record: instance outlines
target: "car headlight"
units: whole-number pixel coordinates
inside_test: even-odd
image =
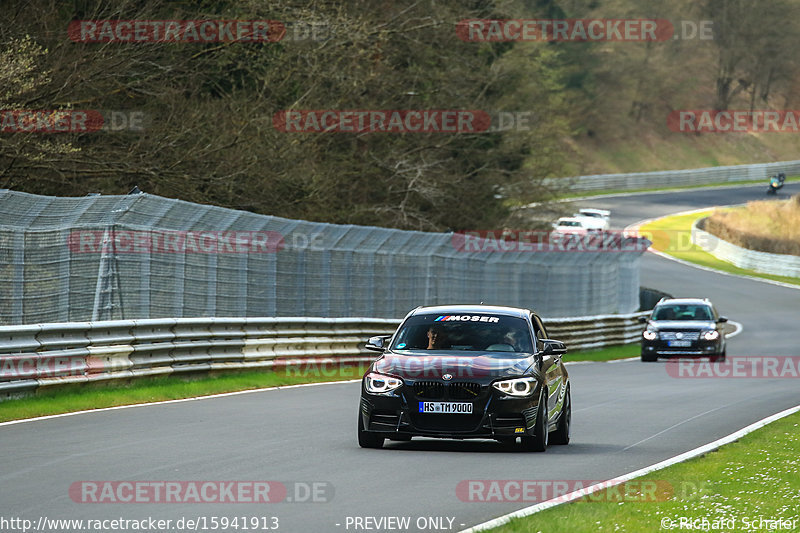
[[[397,378],[373,372],[368,374],[365,378],[365,387],[367,392],[377,394],[389,392],[399,388],[403,385],[403,381]]]
[[[644,330],[643,335],[644,339],[649,340],[654,340],[658,337],[658,333],[656,331],[650,330]]]
[[[710,330],[712,331],[708,331],[703,334],[703,338],[706,340],[711,341],[717,340],[720,336],[718,331],[714,330]]]
[[[532,377],[525,377],[500,381],[493,383],[493,387],[503,393],[511,396],[520,397],[530,396],[536,389],[538,381]]]

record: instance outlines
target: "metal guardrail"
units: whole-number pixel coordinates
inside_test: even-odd
[[[719,259],[730,263],[738,267],[772,275],[791,277],[800,277],[800,257],[792,255],[767,253],[744,248],[719,238],[703,229],[705,218],[695,221],[691,229],[691,242],[699,246]]]
[[[766,180],[769,176],[779,172],[784,172],[789,176],[800,176],[800,160],[744,165],[712,167],[699,169],[673,170],[638,173],[589,175],[564,178],[549,178],[545,183],[554,187],[569,184],[571,191],[582,192],[620,190],[632,190],[701,185],[717,183],[733,183],[745,181]]]
[[[377,356],[362,347],[369,336],[393,333],[401,320],[372,318],[178,318],[43,324],[0,327],[0,397],[10,397],[27,393],[42,387],[208,371],[284,368],[293,365],[352,364],[372,361]],[[641,328],[636,319],[646,313],[545,320],[551,337],[564,341],[571,350],[585,349],[632,342],[637,338]]]

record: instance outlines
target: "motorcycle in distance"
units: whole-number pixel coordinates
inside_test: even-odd
[[[785,173],[782,172],[776,175],[775,175],[770,178],[769,186],[767,190],[767,194],[775,195],[779,189],[783,187],[786,177]]]

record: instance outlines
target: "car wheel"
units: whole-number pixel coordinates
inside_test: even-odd
[[[358,443],[363,448],[382,448],[385,439],[373,433],[368,432],[363,429],[363,423],[361,414],[359,412],[358,419]]]
[[[643,352],[641,354],[641,361],[644,362],[656,362],[658,358],[657,354],[647,354]]]
[[[543,452],[546,450],[548,443],[548,412],[547,401],[548,397],[546,389],[544,390],[540,399],[536,422],[534,429],[534,435],[529,437],[527,436],[521,438],[522,449],[526,451]]]
[[[570,439],[571,415],[571,394],[569,388],[567,389],[562,409],[562,413],[555,431],[552,434],[549,439],[551,444],[560,445],[565,445],[569,443]]]
[[[724,350],[722,353],[711,358],[712,362],[725,362],[726,358],[726,353]]]

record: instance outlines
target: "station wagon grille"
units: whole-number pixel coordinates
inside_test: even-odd
[[[697,331],[662,331],[659,335],[660,339],[669,341],[672,340],[681,340],[695,341],[699,339],[700,333]],[[679,339],[677,335],[678,333],[682,334],[681,338]]]

